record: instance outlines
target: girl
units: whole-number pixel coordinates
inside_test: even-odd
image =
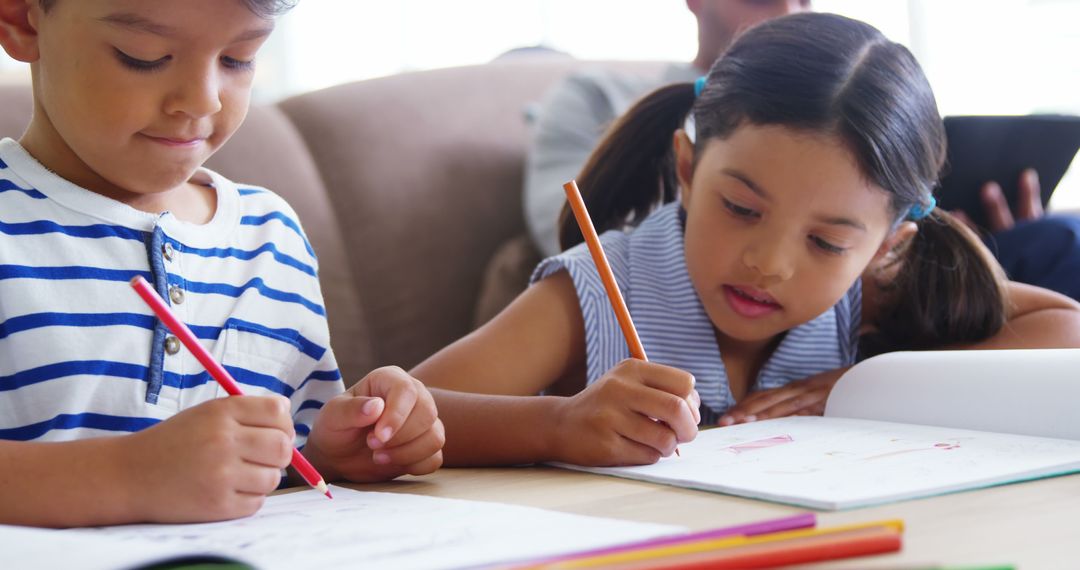
[[[412,372],[434,390],[447,435],[445,458],[449,464],[488,464],[554,460],[588,465],[652,463],[695,436],[697,423],[728,423],[795,413],[820,413],[832,383],[859,358],[882,351],[939,347],[979,348],[1080,346],[1080,305],[1046,290],[1007,282],[973,235],[946,213],[935,209],[931,193],[944,160],[945,141],[933,94],[912,54],[868,25],[832,14],[801,14],[769,21],[745,33],[713,67],[696,97],[694,84],[665,86],[642,100],[621,119],[590,159],[579,180],[605,248],[652,363],[632,361],[588,252],[580,245],[540,264],[532,286],[489,324],[430,358]],[[561,238],[564,249],[582,241],[575,224],[564,210]],[[697,138],[680,129],[690,111]]]

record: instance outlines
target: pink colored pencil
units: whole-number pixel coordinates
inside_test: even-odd
[[[600,556],[625,552],[650,549],[658,547],[705,540],[712,540],[734,536],[756,536],[773,533],[815,527],[817,516],[813,513],[802,513],[795,515],[740,525],[725,527],[659,538],[585,551],[571,553],[537,561],[526,565],[530,567],[535,564],[549,564],[561,561]]]
[[[151,309],[193,354],[215,380],[232,396],[239,396],[244,394],[235,380],[210,354],[198,341],[190,329],[181,321],[176,316],[144,278],[139,275],[131,280],[130,284]],[[333,498],[323,478],[295,447],[292,456],[292,465],[304,480],[311,486],[324,493],[327,497]]]

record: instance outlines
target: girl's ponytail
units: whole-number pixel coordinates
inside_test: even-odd
[[[683,126],[695,99],[693,83],[681,83],[660,88],[639,101],[614,124],[591,155],[577,179],[587,208],[598,233],[628,225],[636,225],[657,205],[674,200],[679,193],[672,166],[673,133]],[[583,241],[583,237],[568,207],[564,206],[559,219],[559,245],[565,250]]]
[[[895,350],[924,350],[980,341],[996,334],[1007,320],[1005,276],[996,262],[974,234],[953,216],[937,208],[929,216],[918,222],[918,233],[903,248],[895,262],[899,268],[894,278],[880,287],[890,299],[883,306],[883,312],[875,320],[876,330],[862,336],[860,343],[860,357],[866,357]]]

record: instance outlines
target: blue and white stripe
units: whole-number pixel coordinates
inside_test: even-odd
[[[713,326],[693,287],[686,267],[682,226],[678,216],[679,204],[675,202],[663,206],[653,213],[634,231],[606,231],[600,238],[649,359],[693,373],[702,402],[702,420],[704,424],[714,423],[718,417],[735,403],[716,341]],[[853,364],[857,354],[857,330],[861,315],[861,283],[857,281],[846,295],[831,309],[812,320],[789,331],[760,371],[753,390],[771,389],[820,372]],[[575,286],[585,325],[587,382],[594,382],[619,362],[631,356],[588,249],[582,244],[540,263],[532,277],[533,283],[562,270],[569,272]]]
[[[301,446],[320,407],[344,388],[330,347],[325,311],[317,277],[318,263],[293,211],[279,196],[262,188],[240,188],[214,172],[201,169],[192,181],[214,187],[217,193],[217,212],[209,223],[197,225],[181,221],[170,213],[148,214],[76,186],[43,168],[15,140],[0,140],[0,439],[33,440],[65,440],[138,431],[208,399],[226,395],[187,349],[168,355],[163,345],[169,334],[127,284],[134,275],[144,275],[167,299],[170,289],[182,291],[182,301],[169,304],[211,353],[233,374],[247,394],[282,394],[291,398],[299,442]]]

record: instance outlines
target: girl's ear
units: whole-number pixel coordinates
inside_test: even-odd
[[[41,17],[39,0],[0,0],[0,43],[9,56],[16,60],[28,63],[36,62],[39,56],[37,23]]]
[[[891,256],[903,251],[906,249],[906,245],[913,239],[918,232],[918,227],[916,223],[909,220],[905,220],[899,224],[892,234],[885,239],[875,253],[871,261],[870,265],[890,265],[893,260]]]
[[[674,134],[674,140],[673,144],[675,157],[675,168],[676,174],[680,187],[680,197],[683,204],[689,203],[689,201],[694,162],[694,144],[683,129],[677,129]]]

